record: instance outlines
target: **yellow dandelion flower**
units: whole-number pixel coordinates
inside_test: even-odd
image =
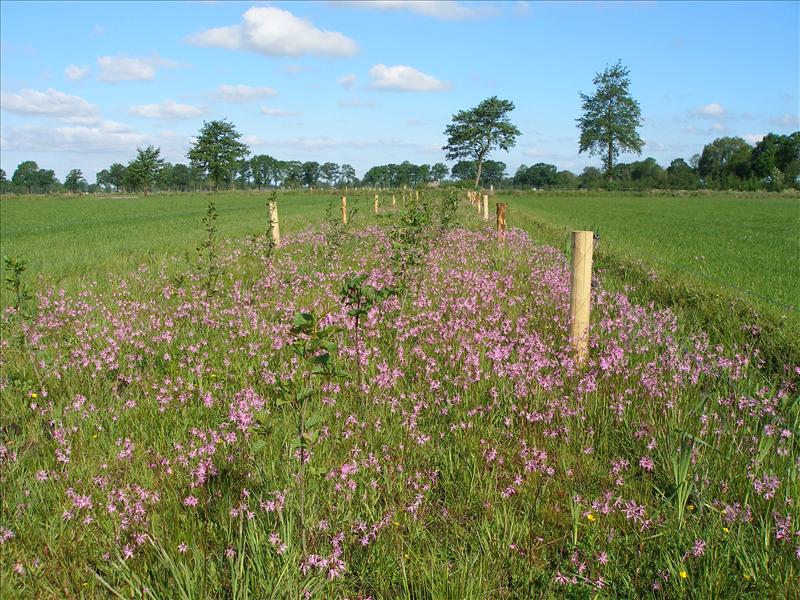
[[[38,398],[38,394],[36,392],[32,392],[31,395],[32,398],[34,399]]]
[[[690,512],[693,511],[694,511],[695,507],[693,504],[689,504],[688,503],[687,508]]]
[[[722,529],[724,533],[729,533],[729,528],[725,527],[722,528]]]
[[[683,570],[678,574],[680,575],[681,579],[686,579],[688,578],[688,574],[687,571]]]
[[[587,514],[587,518],[590,522],[594,522],[596,519],[595,515],[591,512]]]

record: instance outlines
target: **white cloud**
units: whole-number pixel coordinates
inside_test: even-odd
[[[156,119],[186,119],[200,116],[203,112],[203,108],[195,105],[177,103],[167,100],[160,103],[131,106],[128,113],[142,117]]]
[[[770,124],[780,127],[785,128],[795,128],[800,127],[800,117],[796,114],[791,114],[787,113],[780,116],[770,119]]]
[[[383,64],[375,64],[369,71],[372,81],[371,87],[381,90],[416,92],[433,92],[449,90],[451,85],[419,71],[409,66],[403,65],[387,66]]]
[[[80,66],[72,64],[65,68],[65,74],[67,78],[71,81],[79,81],[88,75],[90,71],[90,65]]]
[[[718,103],[711,103],[697,108],[696,108],[691,111],[692,116],[704,118],[722,118],[726,116],[727,110]]]
[[[339,6],[381,11],[408,11],[417,14],[442,20],[460,20],[485,16],[491,16],[498,13],[492,6],[467,6],[460,2],[452,0],[391,0],[347,1],[331,2],[331,4]]]
[[[347,99],[338,101],[338,106],[342,108],[369,108],[377,106],[374,101],[355,98],[353,99]]]
[[[108,83],[116,83],[122,81],[147,81],[155,78],[157,68],[176,68],[179,63],[156,56],[149,58],[136,58],[119,56],[115,57],[109,56],[97,58],[97,63],[102,72],[97,80]]]
[[[284,117],[301,116],[303,113],[287,111],[282,109],[267,107],[262,106],[260,109],[261,114],[268,116],[277,117]]]
[[[242,138],[242,142],[249,146],[258,146],[263,145],[267,142],[265,140],[256,135],[244,135]]]
[[[217,89],[218,96],[223,100],[229,102],[248,102],[257,100],[266,97],[273,97],[277,96],[277,92],[273,88],[267,87],[256,87],[245,85],[237,85],[221,84]]]
[[[764,137],[764,134],[759,134],[750,133],[742,135],[746,141],[752,145],[754,145],[761,141]]]
[[[92,125],[69,125],[52,128],[32,127],[13,128],[3,136],[3,150],[8,151],[63,152],[74,152],[82,155],[89,153],[132,152],[138,146],[154,142],[147,136],[139,133],[120,123],[102,120]]]
[[[210,29],[188,37],[186,41],[197,46],[216,47],[232,50],[246,50],[270,56],[287,56],[294,57],[308,54],[331,57],[342,57],[354,55],[358,49],[356,42],[342,33],[322,30],[316,27],[308,20],[299,18],[288,11],[272,7],[253,7],[244,12],[242,24]]]
[[[82,98],[61,92],[49,87],[45,92],[29,89],[24,89],[18,94],[0,92],[0,105],[5,111],[23,114],[54,117],[84,116],[96,114],[96,107]]]
[[[337,84],[345,88],[345,89],[349,89],[353,87],[357,82],[358,77],[354,74],[347,74],[337,79]]]

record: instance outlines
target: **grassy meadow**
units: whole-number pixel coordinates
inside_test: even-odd
[[[684,196],[619,194],[557,194],[536,193],[508,197],[513,224],[531,230],[531,220],[565,229],[594,229],[600,232],[602,249],[610,248],[612,253],[629,260],[640,260],[656,271],[670,272],[721,287],[757,302],[764,301],[791,306],[800,312],[800,269],[796,268],[800,259],[800,199],[797,195],[741,194],[720,194]]]
[[[0,202],[0,253],[4,256],[16,255],[24,259],[32,276],[43,275],[51,283],[71,287],[105,274],[126,273],[144,264],[152,267],[189,252],[193,254],[203,234],[202,220],[207,207],[209,193],[183,193],[179,194],[68,196],[5,196]],[[267,192],[225,192],[213,194],[219,217],[217,223],[220,237],[236,239],[265,233],[267,226]],[[305,228],[309,223],[322,220],[330,201],[339,198],[334,194],[280,193],[281,231],[288,233]],[[359,206],[359,196],[354,196],[350,203]]]
[[[568,339],[569,269],[562,249],[537,243],[570,227],[598,224],[557,212],[558,197],[510,196],[509,234],[502,243],[462,197],[429,191],[422,199],[375,219],[367,194],[348,227],[324,216],[332,195],[283,194],[279,197],[284,243],[275,249],[265,240],[266,194],[223,194],[218,197],[218,233],[210,238],[201,223],[207,195],[114,199],[2,199],[3,252],[28,258],[36,297],[5,308],[0,319],[0,598],[311,598],[388,599],[669,598],[792,598],[800,596],[799,363],[781,371],[764,372],[752,345],[722,346],[696,323],[685,327],[683,314],[635,299],[635,285],[606,285],[604,272],[594,288],[590,359],[576,363]],[[600,224],[605,245],[628,231],[624,224]],[[674,221],[672,247],[678,252],[682,228]],[[546,222],[535,202],[552,202]],[[67,208],[67,220],[43,219]],[[791,260],[791,234],[782,247]]]

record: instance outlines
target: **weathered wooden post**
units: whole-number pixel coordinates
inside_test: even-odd
[[[346,196],[342,196],[341,201],[341,213],[342,223],[346,225],[348,221],[347,218],[347,203]]]
[[[484,220],[488,221],[489,219],[489,212],[488,195],[485,194],[483,197],[483,216]]]
[[[379,210],[379,198],[377,192],[374,196],[374,214],[378,216]]]
[[[396,206],[396,195],[394,194],[392,194],[392,208],[395,208]]]
[[[269,204],[270,232],[272,241],[275,246],[280,246],[280,236],[277,201],[270,201]]]
[[[576,362],[580,365],[584,364],[588,356],[589,344],[590,302],[593,252],[593,231],[573,231],[571,235],[570,296],[570,338],[575,354]]]
[[[498,236],[500,240],[505,240],[506,234],[506,213],[507,203],[497,203],[496,206],[497,228]]]

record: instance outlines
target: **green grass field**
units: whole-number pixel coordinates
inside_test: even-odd
[[[565,229],[563,238],[549,240],[562,247],[568,229],[600,229],[602,250],[624,258],[643,261],[657,271],[673,272],[703,281],[751,298],[800,308],[800,198],[773,196],[733,197],[723,195],[683,197],[616,195],[563,195],[532,194],[509,197],[509,224],[532,230],[532,220]]]
[[[18,256],[26,261],[31,276],[44,275],[50,283],[70,288],[108,273],[123,274],[143,264],[158,265],[170,257],[192,253],[204,234],[202,222],[209,194],[155,194],[148,196],[116,196],[4,197],[0,203],[0,250],[3,256]],[[226,238],[241,238],[266,232],[268,192],[233,193],[215,194],[219,235]],[[281,232],[290,233],[305,228],[310,223],[322,219],[330,202],[339,197],[334,194],[279,193]],[[352,196],[349,201],[351,211],[362,203],[366,207],[366,196]]]
[[[568,228],[600,228],[602,250],[649,264],[654,270],[681,273],[750,297],[797,307],[800,299],[800,198],[775,196],[731,197],[723,195],[684,197],[616,195],[568,195],[540,193],[504,196],[509,202],[509,225],[535,232],[540,222],[552,227],[543,240],[563,248]],[[54,283],[62,284],[108,272],[125,272],[143,263],[151,264],[193,250],[203,234],[201,221],[206,209],[208,194],[157,194],[146,197],[7,197],[0,200],[1,248],[3,255],[17,255],[27,261],[30,274],[43,274]],[[241,238],[265,231],[267,193],[217,193],[218,228],[222,237]],[[280,193],[281,230],[287,234],[323,218],[329,204],[338,194]],[[349,196],[350,211],[360,206],[362,219],[372,219],[367,193]]]

